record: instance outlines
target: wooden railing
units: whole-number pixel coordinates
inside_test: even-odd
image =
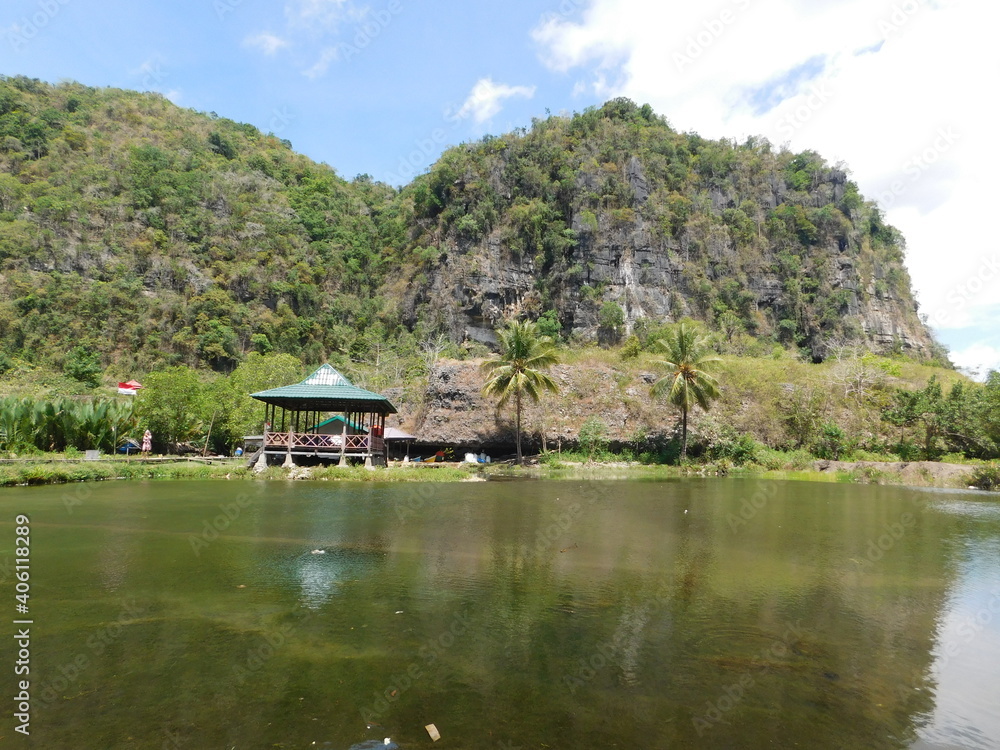
[[[337,435],[306,433],[280,432],[269,432],[266,436],[266,443],[268,448],[281,447],[287,449],[291,440],[293,449],[310,449],[327,452],[340,452],[342,443],[346,437],[345,452],[352,453],[362,452],[368,453],[370,443],[373,453],[384,453],[384,439],[380,437],[371,437],[367,435]]]

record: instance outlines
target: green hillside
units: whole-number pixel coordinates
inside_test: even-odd
[[[857,343],[926,360],[940,355],[915,311],[900,238],[846,176],[814,153],[790,154],[754,138],[740,145],[677,132],[649,109],[621,99],[571,117],[551,117],[516,132],[449,149],[427,173],[400,190],[360,176],[351,181],[293,151],[286,141],[224,118],[177,107],[161,96],[68,83],[53,85],[18,76],[0,78],[0,371],[19,361],[96,384],[178,363],[228,373],[251,351],[289,353],[305,361],[366,362],[389,350],[417,355],[419,343],[442,338],[479,352],[506,316],[524,314],[571,341],[613,344],[648,326],[690,315],[722,331],[734,351],[781,345],[822,360],[832,344]]]
[[[349,184],[330,169],[293,152],[289,144],[247,125],[180,108],[158,95],[13,78],[0,81],[0,349],[8,362],[15,357],[61,369],[75,344],[98,354],[101,365],[120,373],[141,372],[173,362],[229,371],[249,350],[290,352],[309,360],[321,360],[333,351],[352,351],[359,331],[379,324],[381,270],[405,235],[393,189],[360,178]]]
[[[548,315],[567,336],[615,341],[643,321],[693,317],[732,334],[744,331],[824,360],[835,344],[858,342],[882,352],[899,351],[924,360],[940,355],[918,316],[903,259],[904,241],[872,202],[865,201],[843,167],[828,165],[818,154],[781,151],[755,137],[743,143],[707,140],[693,133],[678,133],[648,107],[616,100],[578,115],[534,121],[532,128],[448,150],[432,168],[402,192],[413,207],[408,262],[401,267],[408,286],[400,293],[409,324],[428,318],[457,336],[475,337],[511,314]]]

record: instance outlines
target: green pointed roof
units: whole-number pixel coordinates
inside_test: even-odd
[[[358,425],[354,421],[346,419],[346,417],[342,415],[336,415],[308,428],[307,427],[307,432],[312,432],[319,428],[335,422],[345,423],[350,427],[356,430],[361,431],[367,430],[362,425]]]
[[[287,409],[300,411],[308,409],[331,412],[346,412],[353,411],[386,414],[398,413],[396,407],[385,397],[354,385],[344,375],[328,364],[324,364],[308,377],[300,383],[251,394],[251,398]]]

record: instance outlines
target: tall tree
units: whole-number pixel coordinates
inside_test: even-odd
[[[296,383],[303,378],[303,367],[300,360],[288,354],[274,354],[262,355],[252,351],[229,377],[217,380],[210,390],[209,398],[214,401],[213,408],[219,411],[218,427],[217,431],[221,444],[216,447],[228,449],[240,442],[245,435],[261,433],[264,419],[262,404],[250,398],[251,393]]]
[[[537,403],[542,391],[558,392],[558,386],[544,371],[559,361],[550,339],[540,335],[535,323],[512,321],[505,328],[498,331],[499,353],[482,364],[482,370],[488,374],[488,378],[482,389],[484,395],[498,397],[498,407],[502,408],[514,397],[516,414],[516,440],[518,465],[522,463],[521,432],[522,399],[525,395]]]
[[[652,395],[657,398],[667,394],[668,400],[680,409],[682,414],[682,441],[680,461],[686,460],[688,424],[688,412],[696,404],[706,411],[710,408],[711,400],[719,396],[718,381],[706,371],[720,358],[711,351],[707,337],[700,337],[695,329],[681,322],[673,332],[668,332],[665,338],[658,340],[657,345],[666,355],[668,359],[656,362],[669,370],[669,374],[658,380],[652,387]]]
[[[211,414],[211,405],[206,397],[208,389],[197,371],[182,364],[151,373],[144,378],[144,386],[135,400],[135,411],[139,427],[151,429],[155,443],[166,444],[169,450],[176,451],[179,444],[201,437]]]

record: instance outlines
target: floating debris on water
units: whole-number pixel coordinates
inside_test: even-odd
[[[391,738],[387,737],[382,740],[368,740],[351,746],[348,750],[399,750],[399,745],[391,740]]]

